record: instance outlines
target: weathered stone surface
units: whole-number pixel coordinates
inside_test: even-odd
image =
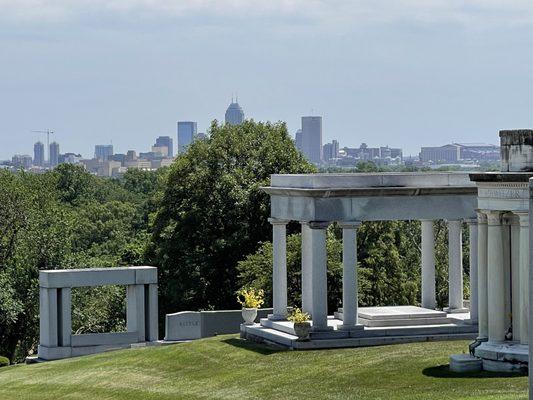
[[[474,372],[481,371],[483,364],[482,360],[469,354],[458,354],[450,356],[450,370],[454,372]]]

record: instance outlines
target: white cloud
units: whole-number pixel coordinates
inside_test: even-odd
[[[533,23],[533,3],[529,0],[0,0],[0,19],[21,22],[44,21],[51,22],[67,22],[90,16],[149,18],[157,17],[174,18],[186,17],[235,18],[269,18],[275,20],[279,18],[303,18],[318,24],[328,26],[347,26],[359,24],[391,22],[400,20],[427,23],[458,23],[466,26],[471,25],[483,26],[528,24]]]

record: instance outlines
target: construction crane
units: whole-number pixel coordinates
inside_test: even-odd
[[[54,131],[48,129],[46,130],[34,130],[30,132],[37,133],[43,133],[47,135],[47,144],[48,160],[48,164],[50,164],[50,141],[49,143],[50,135],[55,133],[54,132]]]

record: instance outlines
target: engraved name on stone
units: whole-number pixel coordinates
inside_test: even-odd
[[[179,324],[179,326],[184,326],[182,327],[191,326],[197,326],[199,325],[199,321],[180,321]]]
[[[517,199],[521,198],[525,196],[524,190],[516,189],[479,189],[479,196],[482,197],[498,198]]]

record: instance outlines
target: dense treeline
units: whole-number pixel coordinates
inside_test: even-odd
[[[38,273],[40,269],[103,267],[144,264],[158,266],[160,287],[160,314],[184,310],[236,308],[235,293],[243,284],[265,288],[269,303],[271,296],[271,227],[268,222],[270,198],[259,188],[268,184],[270,175],[276,173],[305,173],[317,170],[297,152],[284,124],[257,123],[248,121],[238,126],[212,124],[208,139],[195,142],[171,167],[153,172],[130,170],[120,179],[99,178],[74,165],[61,165],[53,171],[42,174],[0,172],[0,353],[18,362],[37,348],[38,340]],[[363,223],[358,236],[361,305],[416,304],[420,297],[420,227],[418,221]],[[73,290],[73,330],[78,333],[122,330],[125,325],[124,287],[110,287]],[[342,281],[342,244],[340,230],[333,225],[328,233],[328,281],[330,313],[340,305]],[[300,305],[300,237],[298,224],[290,224],[288,241],[289,298],[292,305]],[[436,226],[438,304],[443,306],[447,299],[446,230],[441,222]],[[359,172],[373,171],[376,167],[369,163],[359,166]]]

